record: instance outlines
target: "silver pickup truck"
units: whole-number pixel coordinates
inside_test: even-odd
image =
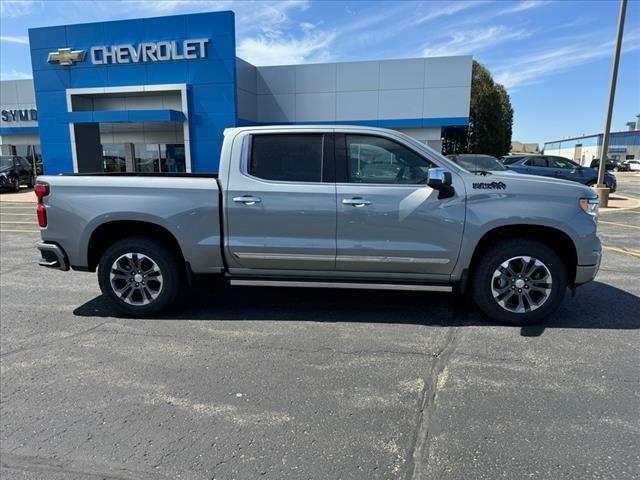
[[[599,267],[602,247],[596,234],[598,201],[592,189],[572,182],[514,173],[469,172],[418,141],[393,130],[347,126],[236,127],[225,132],[218,175],[178,174],[107,174],[44,176],[37,178],[38,216],[41,228],[41,266],[97,272],[101,290],[122,313],[133,316],[153,315],[175,304],[181,292],[197,274],[218,274],[234,285],[376,289],[470,293],[481,311],[498,322],[525,324],[542,320],[558,308],[567,290],[593,280]]]

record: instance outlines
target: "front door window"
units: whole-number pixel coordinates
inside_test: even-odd
[[[365,135],[346,135],[346,148],[348,168],[348,183],[380,184],[422,184],[426,183],[428,169],[433,165],[426,159],[396,142],[385,138]]]

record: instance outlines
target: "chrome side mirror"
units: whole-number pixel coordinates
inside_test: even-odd
[[[427,185],[435,190],[439,191],[438,199],[448,198],[454,195],[455,191],[452,185],[452,174],[447,169],[438,167],[428,169]]]

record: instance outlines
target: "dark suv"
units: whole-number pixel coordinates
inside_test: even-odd
[[[596,186],[598,173],[596,169],[584,167],[564,157],[544,155],[530,155],[528,156],[510,156],[504,158],[503,163],[510,170],[520,173],[543,176],[558,178],[578,182],[588,186]],[[612,193],[616,191],[617,183],[615,176],[605,171],[604,182]]]
[[[612,170],[613,171],[629,171],[629,167],[621,161],[612,159],[607,159],[605,165],[605,170],[608,171]],[[600,159],[593,159],[590,164],[590,168],[599,169]]]
[[[15,193],[19,191],[21,185],[25,185],[29,187],[33,187],[35,180],[35,175],[32,166],[25,158],[18,156],[0,156],[0,189],[12,189]]]

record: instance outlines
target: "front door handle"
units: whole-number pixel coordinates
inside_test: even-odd
[[[355,207],[363,207],[372,203],[368,200],[361,197],[354,197],[349,199],[344,199],[342,200],[342,204],[347,205],[351,205]]]
[[[235,197],[234,196],[233,201],[238,203],[242,203],[249,206],[254,205],[261,202],[261,198],[249,195],[244,195],[242,196]]]

